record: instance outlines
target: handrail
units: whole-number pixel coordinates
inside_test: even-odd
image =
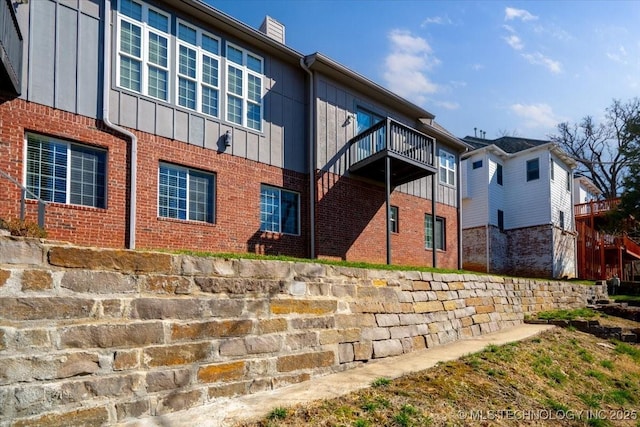
[[[23,37],[12,4],[10,0],[2,0],[0,3],[0,59],[5,67],[10,80],[16,92],[20,95],[21,89],[22,59],[23,43]]]
[[[26,216],[26,197],[28,193],[32,198],[37,200],[38,204],[38,225],[41,229],[45,227],[45,214],[46,206],[47,202],[43,200],[35,194],[29,190],[21,184],[14,178],[8,174],[0,170],[0,176],[4,177],[15,184],[21,188],[21,204],[20,217],[21,221],[24,221]]]
[[[620,202],[620,198],[616,198],[614,199],[598,200],[574,205],[574,211],[576,216],[582,216],[586,215],[602,213],[607,212],[611,210],[617,206]]]
[[[367,158],[381,151],[385,151],[396,153],[414,161],[432,166],[435,165],[431,148],[435,142],[433,138],[395,120],[388,118],[372,126],[350,140],[348,143],[350,158],[350,164],[354,164]]]

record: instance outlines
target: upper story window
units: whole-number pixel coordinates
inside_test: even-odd
[[[166,164],[160,164],[159,171],[158,206],[158,215],[161,217],[214,223],[215,175],[183,167]]]
[[[503,167],[501,164],[497,164],[496,171],[496,180],[497,184],[502,186],[503,184]]]
[[[383,117],[369,111],[360,107],[358,107],[356,112],[357,116],[356,118],[357,122],[357,126],[356,133],[359,134],[383,120]]]
[[[119,86],[159,99],[167,101],[169,90],[169,45],[170,23],[169,16],[145,4],[136,2],[132,0],[120,0],[120,7],[118,41],[118,82]]]
[[[172,16],[139,0],[119,0],[116,80],[119,87],[174,104],[178,106],[223,119],[235,124],[259,131],[263,128],[264,61],[262,57],[235,45],[226,42],[226,55],[223,55],[223,43],[220,38],[178,18],[173,29],[171,28]]]
[[[526,173],[527,181],[530,181],[539,179],[540,174],[539,165],[539,160],[537,157],[536,159],[528,160],[526,163]]]
[[[219,92],[220,40],[212,35],[179,20],[177,27],[177,43],[176,74],[177,102],[180,106],[199,111],[215,117],[219,117]]]
[[[483,164],[483,161],[481,160],[479,160],[472,163],[472,167],[473,169],[477,169],[482,168]]]
[[[566,173],[566,189],[567,191],[571,191],[571,173],[572,172],[568,171]]]
[[[559,227],[564,230],[565,228],[565,220],[564,211],[560,210],[559,213]]]
[[[555,179],[555,166],[554,168],[555,163],[552,158],[551,160],[550,158],[550,179],[553,180]]]
[[[102,208],[106,208],[106,160],[107,154],[105,150],[68,142],[45,136],[32,134],[28,134],[26,148],[26,188],[33,194],[45,201]],[[32,198],[31,194],[27,193],[27,197]]]
[[[447,184],[452,186],[456,186],[456,159],[454,155],[445,150],[441,149],[439,151],[439,179],[440,183]]]
[[[500,210],[497,210],[497,217],[498,227],[500,231],[504,231],[504,211]]]
[[[263,59],[234,45],[227,43],[226,47],[227,71],[227,95],[226,104],[228,121],[257,130],[262,130],[262,87]]]
[[[299,194],[294,192],[265,185],[261,185],[260,204],[260,230],[263,231],[296,235],[300,233],[300,211]]]

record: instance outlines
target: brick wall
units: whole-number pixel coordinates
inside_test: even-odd
[[[317,223],[317,254],[319,258],[386,263],[386,219],[385,188],[380,184],[375,184],[359,179],[324,172],[318,174],[317,196],[318,200],[316,211]],[[395,191],[391,193],[391,205],[399,207],[399,232],[392,234],[391,241],[392,263],[397,265],[432,266],[432,250],[425,250],[425,214],[432,212],[432,202],[428,200]],[[446,232],[446,250],[437,252],[437,267],[454,269],[458,269],[458,225],[456,208],[438,203],[436,207],[436,215],[445,218]]]
[[[185,249],[220,252],[251,252],[308,257],[308,184],[305,175],[285,170],[227,154],[141,132],[135,132],[138,137],[138,182],[136,247],[158,249]],[[50,203],[46,207],[46,226],[49,238],[89,246],[125,248],[128,240],[129,194],[129,140],[106,130],[100,121],[16,99],[0,103],[0,168],[19,181],[23,182],[25,132],[33,132],[108,150],[107,176],[108,180],[106,209]],[[160,161],[198,169],[216,174],[216,224],[158,218],[157,211],[158,166]],[[284,188],[300,193],[301,211],[301,235],[295,236],[260,232],[260,183]],[[20,217],[20,189],[4,179],[0,179],[0,218],[11,219]],[[28,219],[35,222],[37,218],[37,203],[28,201]]]
[[[398,355],[494,331],[523,322],[524,314],[550,309],[583,307],[588,301],[607,295],[605,285],[587,286],[570,283],[463,274],[444,274],[409,271],[383,271],[305,263],[235,260],[119,250],[100,250],[67,245],[42,244],[38,240],[0,237],[0,425],[86,425],[113,424],[198,406],[220,398],[276,388],[333,371],[353,367],[372,359]]]

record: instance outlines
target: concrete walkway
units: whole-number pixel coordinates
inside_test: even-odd
[[[129,427],[148,427],[152,426],[173,427],[222,427],[231,426],[240,421],[264,417],[274,408],[291,406],[315,400],[334,398],[369,386],[376,379],[382,377],[395,378],[433,367],[438,363],[457,359],[465,355],[480,351],[491,344],[500,345],[529,338],[553,327],[549,325],[522,324],[517,326],[482,336],[462,340],[399,356],[371,361],[361,366],[341,372],[315,378],[308,381],[273,390],[266,391],[240,397],[220,399],[214,403],[167,415],[141,419],[119,425]]]

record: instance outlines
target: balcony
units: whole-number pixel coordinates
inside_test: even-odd
[[[23,40],[14,10],[10,0],[0,0],[0,90],[7,91],[19,95],[21,91],[22,59]]]
[[[434,153],[435,141],[432,137],[426,135],[408,126],[402,124],[388,117],[355,137],[348,142],[349,156],[349,172],[376,181],[386,183],[386,170],[387,158],[390,162],[390,185],[394,187],[436,173]]]
[[[614,198],[616,199],[598,200],[580,204],[576,204],[574,208],[575,214],[575,218],[578,219],[582,217],[597,216],[601,215],[613,210],[620,202],[620,198]]]

